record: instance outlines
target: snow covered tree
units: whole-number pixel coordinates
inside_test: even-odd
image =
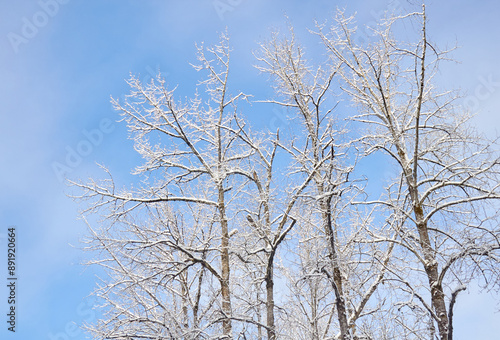
[[[331,113],[335,105],[327,107],[333,78],[336,72],[335,68],[324,70],[319,68],[313,73],[305,58],[303,48],[296,43],[292,28],[290,39],[280,37],[276,32],[268,43],[262,44],[262,55],[258,58],[261,63],[258,67],[260,71],[270,74],[274,80],[276,95],[280,98],[269,102],[289,109],[300,118],[293,117],[295,121],[299,121],[302,128],[291,139],[290,145],[281,145],[295,164],[289,172],[300,174],[309,180],[307,187],[302,194],[304,202],[308,200],[308,208],[320,215],[318,222],[320,226],[313,234],[324,233],[327,237],[329,265],[327,265],[335,293],[337,312],[340,325],[341,339],[347,338],[348,329],[343,284],[337,247],[335,227],[333,221],[332,206],[341,194],[341,185],[347,181],[349,170],[340,169],[339,163],[336,159],[338,144],[334,135],[339,133],[334,125]],[[316,308],[317,301],[310,301],[312,314],[309,318],[313,328],[309,336],[315,339],[319,338]],[[310,281],[309,289],[318,284]],[[324,265],[321,269],[328,273]],[[308,219],[314,219],[313,213]]]
[[[229,62],[229,49],[227,37],[223,35],[220,45],[208,49],[209,58],[203,46],[198,48],[199,65],[194,67],[209,74],[201,83],[210,99],[205,103],[198,95],[184,103],[174,98],[174,91],[166,88],[164,79],[159,78],[145,85],[133,76],[129,81],[132,90],[125,103],[113,102],[127,123],[135,143],[135,149],[145,158],[145,163],[136,169],[135,174],[144,175],[148,182],[143,188],[119,190],[114,187],[112,177],[103,183],[75,184],[86,191],[81,197],[92,200],[90,211],[108,209],[106,220],[111,222],[111,226],[94,235],[92,248],[106,250],[119,267],[111,266],[112,272],[120,272],[121,282],[116,278],[105,287],[103,296],[109,296],[122,285],[130,285],[150,296],[150,303],[143,303],[141,317],[121,312],[128,308],[112,308],[109,327],[94,330],[103,338],[120,336],[136,338],[146,329],[145,324],[151,324],[151,339],[161,334],[181,334],[179,338],[198,338],[213,324],[222,323],[221,334],[230,338],[232,326],[232,315],[230,285],[229,224],[234,212],[231,207],[232,193],[237,193],[236,189],[232,190],[232,179],[241,173],[240,164],[254,152],[250,149],[241,148],[242,142],[238,136],[241,124],[235,110],[238,100],[246,97],[243,93],[230,97],[227,89]],[[165,324],[165,330],[158,332],[157,328],[164,324],[163,313],[171,313],[171,303],[159,300],[158,294],[166,299],[173,293],[181,300],[183,314],[187,315],[186,307],[191,306],[192,322],[177,314],[169,320],[184,326],[174,332]],[[155,265],[156,273],[141,272],[150,264],[139,256],[132,257],[132,253],[149,254],[158,247],[165,248],[161,253],[166,253],[163,266]],[[158,278],[158,287],[151,293],[141,286],[140,282],[150,283],[153,277]],[[108,229],[120,240],[113,248],[114,240],[105,236]],[[133,231],[121,232],[119,227],[133,225]],[[149,224],[158,227],[153,235],[148,235]],[[209,318],[209,323],[202,326],[200,313]],[[205,282],[210,286],[219,284],[219,289],[206,290]],[[157,318],[152,312],[161,306],[162,311]],[[125,266],[121,259],[126,256],[130,262]],[[144,239],[135,246],[135,238]],[[170,278],[172,284],[162,282]],[[136,299],[133,304],[142,305]],[[132,246],[123,248],[119,244]],[[141,209],[148,213],[138,213]],[[144,246],[148,251],[140,251]],[[151,214],[151,219],[145,220]]]
[[[136,150],[145,160],[133,173],[141,178],[140,187],[118,188],[111,173],[103,166],[107,180],[71,183],[80,191],[75,196],[88,202],[83,218],[96,214],[102,217],[97,223],[89,219],[86,248],[97,256],[91,262],[106,270],[95,293],[102,303],[103,319],[87,327],[96,339],[335,339],[344,340],[379,339],[452,339],[452,317],[457,294],[475,280],[482,279],[486,288],[499,288],[500,229],[498,223],[500,188],[500,161],[497,141],[489,141],[471,128],[470,115],[453,104],[457,97],[451,92],[438,92],[434,79],[440,63],[446,56],[427,37],[425,7],[420,11],[389,17],[373,28],[373,35],[364,45],[356,44],[354,19],[339,12],[332,27],[318,25],[314,36],[324,44],[326,60],[317,65],[305,57],[305,48],[298,42],[291,27],[288,34],[275,33],[259,46],[257,69],[270,77],[275,94],[261,102],[287,110],[291,125],[286,131],[253,131],[247,118],[240,113],[239,101],[250,97],[242,93],[230,94],[230,45],[225,33],[215,47],[198,47],[198,70],[205,74],[194,97],[181,101],[160,75],[147,84],[132,76],[128,82],[132,92],[122,101],[112,101],[128,126]],[[371,161],[372,154],[387,158],[397,172],[378,193],[364,188],[382,180],[369,172],[363,173],[358,164]],[[413,43],[414,32],[400,29],[408,22],[419,29]],[[399,32],[409,35],[398,39]]]
[[[399,169],[399,173],[388,189],[388,194],[379,200],[363,203],[385,205],[400,215],[404,224],[397,231],[399,239],[386,241],[397,243],[410,257],[401,258],[392,278],[400,283],[399,289],[412,298],[397,303],[413,311],[418,303],[437,325],[440,340],[451,340],[450,317],[456,294],[473,279],[483,277],[485,284],[498,288],[499,254],[498,200],[500,196],[500,163],[497,140],[491,141],[476,133],[470,123],[471,114],[454,105],[457,97],[453,92],[440,92],[433,81],[440,63],[447,54],[429,41],[426,25],[427,19],[424,5],[422,11],[388,17],[373,29],[373,40],[362,46],[355,42],[356,29],[352,18],[339,13],[335,25],[329,30],[319,26],[319,34],[334,64],[341,65],[338,73],[342,80],[342,88],[357,110],[354,120],[369,127],[359,141],[364,146],[365,154],[384,153]],[[415,42],[398,39],[398,35],[408,22],[421,29]],[[374,239],[380,243],[385,237],[374,232]],[[399,262],[391,259],[393,265]]]

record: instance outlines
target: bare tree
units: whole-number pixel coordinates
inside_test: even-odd
[[[285,146],[283,147],[297,163],[298,170],[312,177],[318,199],[316,208],[323,214],[321,221],[330,240],[330,248],[331,266],[333,274],[333,284],[337,300],[337,309],[341,332],[343,340],[347,329],[347,318],[345,310],[345,302],[342,287],[342,280],[331,220],[331,200],[337,193],[334,188],[337,184],[334,171],[335,164],[334,141],[332,134],[333,128],[327,116],[332,110],[322,111],[322,107],[336,70],[329,70],[325,76],[320,68],[316,74],[312,74],[304,58],[303,49],[295,44],[295,38],[292,31],[292,38],[280,40],[276,33],[270,42],[262,45],[262,52],[263,56],[258,58],[261,62],[260,71],[272,74],[276,83],[275,88],[278,95],[282,97],[284,101],[272,100],[271,103],[295,109],[305,129],[297,145]],[[317,331],[313,331],[314,334],[318,337]],[[313,325],[317,321],[313,320]]]
[[[328,339],[351,340],[382,339],[452,339],[452,316],[458,293],[476,279],[482,279],[486,288],[498,288],[500,241],[498,222],[500,190],[498,144],[477,134],[470,126],[470,115],[455,108],[453,92],[437,92],[433,80],[441,60],[448,58],[427,38],[425,6],[422,11],[387,18],[373,29],[373,39],[362,46],[355,44],[353,19],[340,12],[332,29],[318,24],[316,33],[327,50],[326,61],[317,65],[305,58],[305,50],[293,34],[274,33],[257,54],[258,70],[270,76],[276,94],[265,103],[288,110],[291,127],[286,131],[254,132],[239,111],[238,102],[250,96],[229,94],[229,43],[225,34],[215,47],[198,47],[198,69],[207,75],[199,85],[203,92],[183,101],[178,99],[160,76],[145,85],[133,76],[129,81],[131,92],[124,102],[112,101],[128,126],[136,150],[145,160],[134,172],[142,181],[140,187],[119,189],[111,173],[103,167],[108,177],[102,181],[70,182],[80,190],[76,197],[89,202],[84,214],[89,226],[87,249],[97,254],[92,263],[102,266],[105,274],[96,292],[103,304],[104,318],[87,327],[97,339]],[[381,180],[361,171],[358,165],[377,153],[388,157],[397,171],[381,192],[365,191],[365,184]],[[414,43],[396,39],[396,32],[408,21],[420,28]],[[339,99],[352,102],[356,111],[344,124],[338,103]],[[88,217],[95,214],[102,216],[98,222]]]
[[[90,250],[99,251],[100,257],[92,262],[105,268],[111,280],[104,278],[96,293],[103,303],[104,319],[95,325],[86,325],[97,339],[144,338],[151,338],[162,336],[167,338],[188,339],[206,338],[213,321],[211,315],[217,312],[216,304],[217,294],[207,295],[207,291],[217,292],[216,282],[206,276],[218,272],[208,264],[213,262],[214,255],[210,251],[213,226],[203,224],[212,222],[205,220],[206,211],[199,211],[188,223],[180,216],[176,216],[163,205],[155,204],[142,209],[134,208],[134,215],[127,209],[118,209],[116,213],[122,213],[118,221],[108,227],[95,230],[89,224],[90,236],[87,242]],[[193,260],[197,258],[204,262],[201,266]]]
[[[130,130],[135,143],[135,148],[145,159],[145,163],[136,169],[135,173],[147,176],[148,182],[144,187],[136,190],[116,190],[111,180],[103,183],[75,184],[86,191],[80,197],[93,200],[90,211],[106,208],[110,211],[106,217],[112,223],[123,222],[132,212],[141,208],[157,212],[156,221],[166,221],[165,228],[170,225],[168,218],[162,216],[163,206],[175,207],[187,220],[175,228],[185,228],[185,224],[192,225],[200,234],[191,236],[187,244],[183,237],[165,231],[169,239],[163,242],[180,254],[181,258],[169,261],[166,257],[166,263],[177,262],[177,280],[183,279],[181,292],[186,293],[191,286],[188,269],[194,266],[200,267],[195,275],[201,284],[206,274],[210,275],[221,287],[206,303],[211,304],[218,303],[220,307],[219,313],[212,321],[222,323],[222,332],[226,338],[231,338],[232,320],[230,281],[229,229],[228,222],[232,218],[230,205],[232,192],[236,194],[237,190],[231,191],[232,177],[240,175],[240,165],[254,150],[241,148],[239,122],[235,110],[237,101],[245,96],[241,93],[235,96],[229,96],[227,88],[229,64],[229,50],[227,37],[223,35],[220,45],[207,49],[211,57],[207,57],[203,46],[198,48],[199,66],[195,66],[198,71],[205,70],[209,75],[202,83],[209,98],[205,104],[199,95],[184,103],[174,99],[174,91],[166,89],[164,80],[160,78],[148,84],[143,84],[133,77],[128,81],[132,90],[125,103],[114,102],[116,109],[120,111]],[[200,313],[199,296],[194,303],[195,314]],[[107,247],[107,240],[96,234],[97,240]],[[138,225],[136,232],[141,235],[142,230]],[[213,262],[215,258],[221,259],[218,265]],[[142,318],[133,322],[140,323]],[[204,219],[198,220],[202,214]]]
[[[326,253],[311,249],[307,250],[302,261],[306,265],[306,277],[298,279],[306,282],[308,290],[325,291],[323,297],[308,291],[316,297],[309,300],[310,310],[311,338],[316,339],[328,336],[331,323],[331,317],[325,323],[321,332],[318,322],[318,302],[329,294],[323,288],[318,286],[318,274],[327,278],[334,294],[335,310],[331,310],[331,315],[335,312],[341,339],[352,339],[356,332],[355,324],[364,313],[364,309],[383,278],[386,264],[392,252],[393,246],[382,249],[373,246],[362,248],[357,239],[362,230],[367,227],[368,220],[354,219],[357,213],[351,203],[355,189],[348,175],[353,171],[357,156],[355,150],[349,150],[345,132],[333,113],[336,106],[332,89],[340,64],[324,65],[312,67],[305,57],[304,48],[297,42],[292,28],[290,28],[290,37],[282,36],[275,32],[271,40],[261,45],[261,53],[257,57],[260,62],[258,69],[270,75],[274,83],[276,98],[267,102],[289,109],[293,114],[291,119],[300,123],[293,131],[287,143],[280,142],[280,146],[292,163],[288,172],[311,180],[301,193],[301,204],[307,213],[302,213],[301,229],[306,228],[310,233],[305,239],[321,238],[323,243],[315,244],[322,249],[327,249]],[[381,258],[381,264],[370,260],[367,265],[359,263],[352,265],[365,250],[371,259],[377,253]],[[312,253],[317,253],[315,261],[311,261],[310,257]],[[310,223],[317,223],[317,228],[312,227]],[[302,239],[304,245],[308,243]]]
[[[387,18],[373,29],[373,41],[365,46],[358,46],[354,41],[355,29],[352,18],[339,13],[334,27],[327,32],[320,25],[318,33],[328,51],[334,64],[342,64],[339,74],[343,82],[342,87],[360,113],[352,119],[369,126],[368,133],[359,139],[364,146],[366,155],[383,151],[400,169],[399,179],[403,186],[403,192],[393,191],[384,199],[364,203],[381,204],[401,212],[406,220],[399,233],[398,245],[405,248],[420,264],[427,280],[426,293],[419,284],[421,271],[411,267],[409,259],[400,264],[406,274],[400,274],[401,289],[414,296],[437,324],[440,340],[451,338],[446,300],[447,292],[454,296],[453,285],[467,284],[472,279],[483,275],[486,283],[494,283],[498,276],[498,253],[499,247],[498,208],[489,204],[499,200],[499,162],[496,141],[489,141],[474,132],[470,125],[468,112],[459,112],[454,106],[455,96],[450,92],[438,92],[433,82],[440,61],[447,55],[431,43],[427,35],[425,5],[421,11]],[[396,31],[409,21],[421,29],[415,43],[397,40]]]

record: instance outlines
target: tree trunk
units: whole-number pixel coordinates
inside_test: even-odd
[[[466,289],[466,287],[464,286],[460,286],[462,287],[459,287],[452,293],[450,302],[449,307],[449,312],[448,317],[449,321],[448,338],[447,340],[453,340],[453,312],[454,304],[455,304],[458,293]]]
[[[419,241],[424,257],[424,267],[428,280],[431,293],[432,309],[433,307],[437,319],[439,335],[440,340],[448,340],[448,319],[445,301],[445,295],[442,287],[439,283],[439,278],[438,263],[436,259],[435,252],[431,245],[428,228],[418,191],[417,180],[417,173],[413,171],[409,166],[406,166],[408,157],[406,153],[401,146],[402,143],[398,142],[395,144],[401,161],[409,192],[413,205],[413,210],[419,237]],[[419,168],[414,164],[414,170]],[[393,132],[393,136],[398,137]],[[417,160],[414,161],[416,165]]]
[[[270,256],[267,267],[265,280],[266,284],[266,295],[267,293],[266,302],[267,330],[268,340],[275,340],[276,338],[275,326],[274,309],[274,291],[273,268],[273,264],[274,250]]]
[[[221,184],[219,186],[219,196],[218,198],[221,228],[221,279],[222,311],[224,315],[223,324],[223,333],[227,338],[231,338],[232,327],[230,318],[231,314],[230,287],[229,288],[230,277],[229,254],[229,238],[227,218],[225,213],[224,196],[224,190]]]
[[[417,227],[419,235],[420,244],[422,248],[425,262],[424,268],[428,278],[429,285],[431,292],[431,299],[433,308],[438,320],[437,319],[440,340],[448,340],[448,323],[449,325],[445,301],[445,295],[442,287],[439,283],[439,277],[438,266],[434,251],[431,246],[430,241],[427,224],[424,219],[423,211],[421,206],[417,204],[414,207],[414,212],[417,224]]]
[[[341,340],[348,340],[352,339],[349,329],[349,324],[348,324],[346,308],[343,292],[343,281],[338,260],[335,244],[335,235],[332,224],[331,207],[331,198],[328,198],[323,207],[325,223],[325,232],[328,238],[330,255],[332,265],[333,279],[333,286],[336,298],[336,306],[341,336]]]
[[[180,275],[181,292],[182,296],[182,305],[183,325],[185,330],[189,329],[188,303],[187,298],[187,297],[189,293],[188,290],[188,282],[187,275],[188,274],[184,273]]]
[[[312,323],[311,321],[312,331],[312,340],[319,340],[318,319],[318,313],[317,292],[317,287],[314,281],[310,283],[310,288],[311,302],[310,300],[311,306],[311,317]]]

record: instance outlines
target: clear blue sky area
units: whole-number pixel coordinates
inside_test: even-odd
[[[180,84],[179,94],[191,95],[198,75],[189,64],[195,62],[195,42],[215,43],[219,32],[227,27],[234,48],[232,73],[238,74],[232,88],[254,94],[257,99],[266,99],[266,79],[251,66],[255,63],[252,53],[273,27],[283,27],[286,14],[297,29],[299,39],[309,39],[305,28],[313,28],[315,19],[321,21],[330,18],[337,7],[346,7],[348,13],[358,12],[358,23],[365,24],[377,19],[387,9],[404,9],[417,1],[376,1],[222,0],[144,1],[134,0],[28,0],[14,1],[0,0],[0,258],[6,259],[6,235],[8,226],[16,225],[18,235],[18,321],[15,335],[7,331],[7,294],[5,261],[0,259],[0,338],[23,340],[79,340],[87,337],[74,326],[96,318],[92,301],[84,298],[95,288],[95,271],[79,265],[85,256],[78,248],[78,240],[85,232],[85,225],[78,218],[78,206],[65,195],[70,191],[61,179],[65,175],[71,178],[103,177],[95,162],[106,164],[125,185],[135,179],[128,173],[138,162],[125,128],[109,103],[110,96],[119,97],[129,91],[125,82],[131,72],[146,81],[160,69],[171,85]],[[464,89],[463,104],[479,114],[475,120],[481,130],[492,136],[500,125],[500,24],[500,3],[495,1],[435,0],[427,2],[430,36],[441,46],[461,46],[453,55],[460,63],[451,63],[442,68],[438,81],[443,86]],[[490,294],[469,291],[458,297],[455,325],[456,340],[497,339],[500,332],[500,315]],[[248,112],[255,126],[275,126],[287,124],[281,112],[266,109]]]

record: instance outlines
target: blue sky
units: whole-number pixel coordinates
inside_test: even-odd
[[[146,80],[158,70],[167,75],[170,85],[180,84],[180,94],[190,95],[198,77],[188,62],[195,62],[195,42],[214,43],[218,33],[227,27],[234,48],[232,71],[236,73],[234,88],[251,93],[263,100],[265,79],[251,66],[255,63],[251,52],[257,49],[257,42],[268,37],[269,28],[283,26],[285,13],[296,27],[299,37],[306,37],[305,28],[313,28],[313,19],[326,20],[338,6],[357,13],[360,24],[372,21],[385,9],[396,6],[409,7],[406,0],[392,2],[385,0],[368,1],[228,0],[141,1],[135,0],[68,0],[14,1],[0,0],[0,254],[6,254],[5,235],[8,226],[15,225],[18,231],[19,280],[18,331],[15,338],[6,329],[4,317],[0,318],[0,339],[35,339],[80,340],[86,337],[71,326],[97,317],[91,309],[92,302],[84,299],[94,288],[96,273],[79,265],[84,256],[75,246],[86,229],[78,218],[78,206],[66,196],[68,189],[60,180],[53,166],[63,165],[70,178],[100,177],[95,161],[106,164],[124,184],[133,181],[129,172],[138,162],[125,128],[109,103],[110,96],[119,97],[128,91],[125,81],[131,72]],[[462,104],[479,113],[475,122],[485,134],[494,135],[500,125],[500,48],[499,3],[495,1],[434,0],[427,2],[431,38],[443,46],[458,44],[461,48],[452,54],[461,64],[449,63],[442,68],[438,82],[445,87],[461,88],[466,94]],[[500,314],[494,314],[495,306],[491,295],[475,291],[462,293],[457,304],[455,327],[456,339],[496,339],[500,331]],[[286,124],[280,111],[251,112],[251,118],[256,126]],[[0,316],[7,310],[3,271],[0,292]],[[81,158],[69,155],[79,149]]]

